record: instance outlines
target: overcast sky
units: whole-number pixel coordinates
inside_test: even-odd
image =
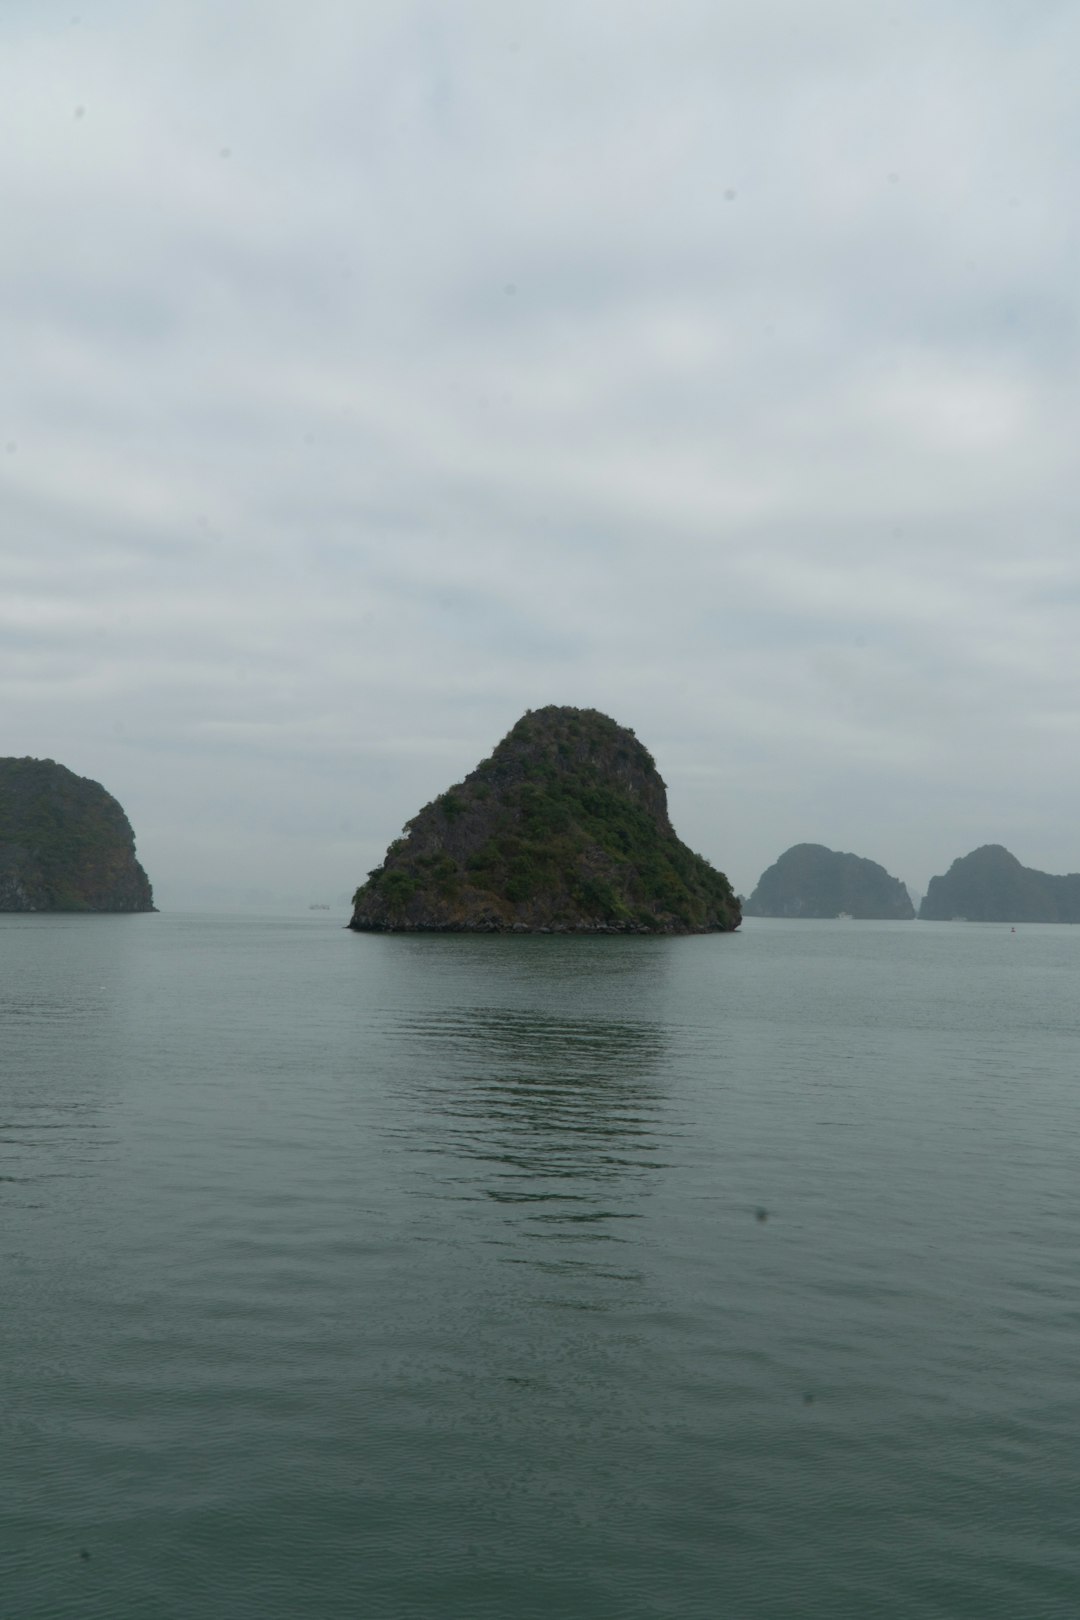
[[[1077,357],[1080,8],[1061,0],[306,0],[6,0],[0,12],[0,753],[48,756],[104,783],[126,807],[162,907],[344,899],[417,807],[472,769],[526,708],[554,702],[597,707],[638,731],[666,777],[675,827],[745,892],[786,846],[807,839],[873,857],[920,890],[957,855],[991,840],[1051,872],[1080,869],[1080,690]]]

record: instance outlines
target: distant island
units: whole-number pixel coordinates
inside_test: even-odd
[[[842,917],[863,920],[912,920],[916,914],[905,885],[874,861],[851,854],[833,851],[822,845],[806,843],[790,847],[762,875],[744,909],[748,917],[823,919]]]
[[[1039,922],[1080,923],[1080,874],[1053,875],[1025,867],[1002,845],[985,845],[954,861],[946,874],[932,878],[919,912],[920,920],[935,921],[962,920],[974,922]]]
[[[726,877],[678,839],[668,817],[665,785],[650,754],[632,732],[595,710],[552,706],[528,712],[475,770],[419,812],[390,846],[383,863],[356,892],[350,926],[356,930],[681,934],[735,930],[742,919],[739,904]]]
[[[50,759],[0,757],[0,912],[149,912],[154,910],[151,884],[136,857],[133,831],[119,803],[98,783],[81,777]]]

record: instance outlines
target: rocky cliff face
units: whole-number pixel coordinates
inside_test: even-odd
[[[1080,922],[1080,874],[1054,875],[1025,867],[1001,845],[986,845],[954,861],[946,874],[932,878],[919,912],[920,920],[965,920],[975,922]]]
[[[551,706],[528,714],[469,776],[419,812],[355,896],[351,928],[362,930],[663,932],[685,933],[735,929],[742,917],[727,879],[679,841],[668,818],[665,786],[649,753],[632,733],[596,711]]]
[[[799,918],[835,918],[843,914],[855,919],[910,920],[916,915],[905,886],[876,862],[847,853],[837,852],[816,844],[800,844],[786,851],[761,877],[745,908],[747,916]]]
[[[135,857],[133,830],[119,804],[104,788],[50,760],[0,758],[0,911],[34,912],[39,911],[140,912],[154,910],[150,881]]]

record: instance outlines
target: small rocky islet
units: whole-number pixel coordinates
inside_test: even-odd
[[[652,757],[633,732],[595,710],[552,706],[526,713],[484,762],[415,815],[356,893],[350,927],[358,931],[674,934],[734,931],[741,922],[741,907],[726,877],[679,840],[669,819],[665,786]]]
[[[0,912],[83,912],[130,913],[155,911],[151,883],[136,857],[133,829],[118,801],[97,782],[80,776],[51,759],[0,757]]]

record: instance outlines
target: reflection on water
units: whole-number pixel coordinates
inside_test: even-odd
[[[658,1164],[656,1076],[663,1060],[663,1036],[655,1025],[560,1019],[473,1007],[456,1014],[434,1013],[413,1024],[410,1033],[420,1044],[430,1043],[435,1064],[417,1080],[413,1093],[437,1126],[435,1142],[419,1150],[476,1161],[460,1196],[486,1196],[507,1204],[564,1203],[577,1209],[546,1214],[548,1221],[600,1219],[599,1201],[639,1183],[644,1172]]]
[[[500,1206],[503,1216],[493,1240],[504,1246],[506,1262],[611,1276],[611,1244],[626,1241],[626,1223],[638,1219],[655,1173],[665,1165],[666,1125],[661,1077],[668,1059],[668,1041],[660,1019],[645,1015],[659,993],[666,959],[662,952],[637,949],[597,952],[581,948],[595,942],[542,940],[492,958],[486,978],[499,1003],[456,1002],[451,989],[435,1007],[402,1009],[394,1018],[394,1040],[409,1055],[392,1132],[409,1139],[420,1192],[428,1197]],[[485,956],[484,942],[467,942],[463,952],[432,952],[440,967],[469,965],[467,984],[476,992],[476,955]]]

